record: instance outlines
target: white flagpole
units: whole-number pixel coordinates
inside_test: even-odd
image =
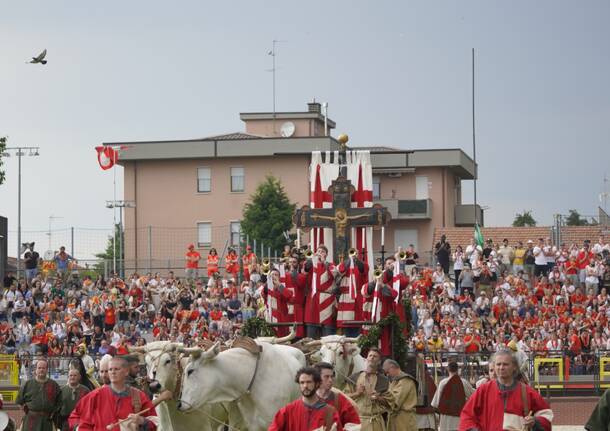
[[[113,272],[116,273],[116,266],[117,262],[116,255],[116,205],[113,205],[113,217],[112,236],[113,258]],[[113,173],[113,203],[116,203],[116,165],[112,165]]]

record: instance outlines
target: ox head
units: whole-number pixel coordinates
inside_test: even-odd
[[[178,366],[179,357],[176,353],[177,348],[183,345],[179,343],[171,343],[167,342],[160,345],[150,346],[143,346],[136,348],[131,348],[130,351],[145,353],[145,360],[147,367],[147,372],[150,383],[150,389],[154,394],[164,390],[174,391],[177,382]]]
[[[184,369],[182,380],[182,390],[177,406],[178,410],[183,411],[187,411],[198,408],[204,404],[210,402],[213,391],[218,388],[219,380],[218,370],[214,370],[211,366],[220,352],[220,342],[216,342],[212,347],[205,351],[201,348],[196,347],[192,348],[178,348],[178,352],[191,355],[191,359]]]
[[[334,366],[337,377],[335,384],[341,385],[345,377],[349,375],[356,356],[360,354],[360,349],[357,345],[358,338],[352,338],[334,335],[330,335],[308,343],[308,347],[320,346],[318,357],[320,362],[327,362]]]

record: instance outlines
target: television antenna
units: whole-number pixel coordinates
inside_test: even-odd
[[[272,68],[267,71],[272,72],[272,81],[273,111],[273,128],[274,134],[276,131],[275,123],[276,117],[276,73],[277,69],[276,64],[276,57],[278,53],[276,46],[277,43],[281,43],[288,42],[285,40],[278,40],[274,39],[272,42],[272,50],[268,51],[268,55],[272,57]]]

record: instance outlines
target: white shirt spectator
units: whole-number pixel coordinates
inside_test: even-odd
[[[533,250],[533,253],[535,257],[535,265],[544,266],[546,266],[547,262],[546,257],[543,251],[539,246],[535,246]]]

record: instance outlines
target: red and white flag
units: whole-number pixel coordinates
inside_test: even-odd
[[[117,162],[119,158],[119,154],[120,150],[125,150],[130,146],[124,145],[120,146],[101,146],[95,147],[97,152],[98,162],[100,166],[103,170],[107,170],[112,168]]]

